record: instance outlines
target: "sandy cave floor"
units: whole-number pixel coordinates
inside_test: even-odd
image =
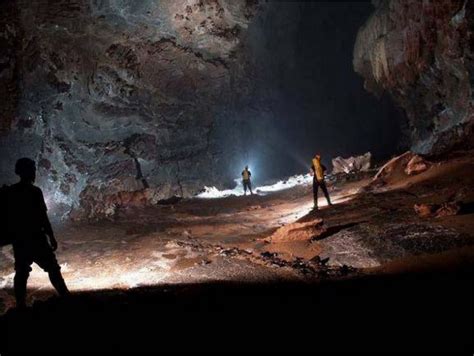
[[[311,186],[302,186],[262,196],[233,197],[218,199],[188,199],[173,205],[160,205],[152,208],[123,210],[112,220],[90,223],[62,223],[55,226],[60,245],[57,255],[66,281],[72,291],[127,289],[145,286],[223,281],[262,282],[289,281],[309,281],[324,278],[346,278],[362,274],[390,272],[418,267],[473,261],[474,225],[474,212],[471,208],[474,197],[465,187],[474,186],[474,160],[469,153],[451,157],[434,165],[430,170],[414,177],[400,177],[382,188],[371,190],[364,188],[372,181],[368,176],[344,182],[338,181],[330,187],[335,206],[326,208],[324,199],[320,198],[321,211],[312,211]],[[263,241],[278,228],[297,221],[307,222],[322,218],[327,233],[311,239],[272,243]],[[423,219],[414,214],[413,205],[420,202],[441,202],[460,190],[464,190],[465,208],[458,216]],[[0,255],[0,295],[2,312],[14,305],[12,289],[13,273],[13,260],[10,248],[3,248]],[[45,274],[35,266],[29,281],[29,302],[45,299],[54,293]],[[324,267],[313,262],[316,256],[330,259]]]

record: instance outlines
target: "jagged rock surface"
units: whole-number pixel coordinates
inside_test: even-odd
[[[0,47],[0,103],[2,110],[0,145],[2,156],[0,170],[2,183],[10,183],[15,180],[12,170],[14,160],[21,156],[29,156],[37,160],[39,184],[45,188],[45,195],[67,212],[74,207],[82,209],[94,200],[109,201],[108,206],[96,211],[100,216],[117,205],[114,199],[121,201],[120,192],[144,191],[143,196],[151,196],[153,201],[175,195],[190,196],[201,188],[204,176],[207,183],[216,185],[227,180],[226,171],[217,169],[227,159],[215,137],[232,124],[222,122],[221,106],[225,105],[241,64],[236,53],[248,24],[258,5],[255,1],[242,2],[209,0],[125,1],[8,1],[0,4]]]
[[[408,132],[411,137],[413,151],[418,153],[435,154],[444,152],[458,145],[473,145],[474,102],[472,93],[474,68],[473,32],[474,20],[474,2],[465,0],[431,0],[427,1],[409,0],[373,1],[376,10],[359,32],[354,51],[354,69],[365,78],[365,85],[368,90],[378,94],[387,91],[406,112],[408,117]]]

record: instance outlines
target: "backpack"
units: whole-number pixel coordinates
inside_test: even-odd
[[[8,210],[8,196],[9,186],[3,185],[0,189],[0,247],[7,245],[12,243],[12,239],[9,234],[8,223],[8,216],[7,218]]]

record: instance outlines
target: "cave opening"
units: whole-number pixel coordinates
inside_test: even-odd
[[[259,350],[468,350],[472,350],[472,272],[474,249],[473,71],[473,2],[466,0],[280,1],[250,0],[4,0],[0,2],[0,330],[0,351],[83,350],[248,350],[250,344]]]

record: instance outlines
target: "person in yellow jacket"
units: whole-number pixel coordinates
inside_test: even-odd
[[[321,163],[321,156],[317,153],[313,158],[311,168],[313,176],[313,187],[314,205],[314,209],[317,210],[318,208],[318,190],[320,186],[326,198],[328,205],[332,205],[328,191],[326,185],[324,178],[324,172],[326,171],[326,167]]]
[[[247,193],[247,188],[250,192],[252,196],[253,195],[251,183],[250,177],[251,179],[251,173],[248,166],[246,166],[241,175],[242,175],[242,181],[244,189],[244,195],[248,194]]]

